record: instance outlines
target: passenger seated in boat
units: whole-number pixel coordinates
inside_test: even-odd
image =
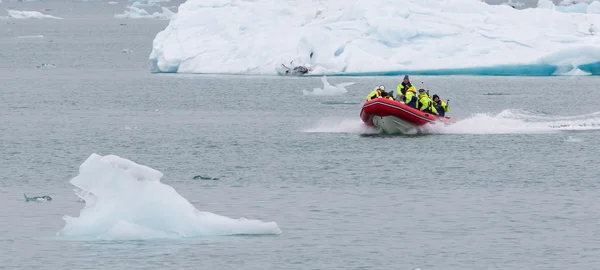
[[[406,104],[411,107],[416,108],[417,104],[416,89],[410,82],[409,77],[408,75],[404,75],[403,82],[397,86],[397,99],[398,101],[402,101]]]
[[[416,89],[411,83],[408,75],[405,75],[403,79],[403,82],[398,85],[396,91],[397,89],[397,94],[398,96],[403,95],[401,96],[406,96],[406,92],[408,89],[412,89],[416,94]]]
[[[386,92],[385,90],[385,86],[381,86],[384,90],[382,94],[382,97],[390,100],[395,100],[393,96],[393,90],[389,91],[391,92]]]
[[[419,98],[417,110],[418,109],[422,111],[437,115],[438,113],[436,109],[433,105],[431,100],[429,96],[430,95],[425,92],[425,89],[419,89]]]
[[[384,97],[384,98],[393,99],[386,91],[385,93],[385,86],[382,85],[370,93],[367,97],[367,101],[371,100],[372,99]]]
[[[418,99],[416,95],[416,91],[412,89],[409,88],[406,92],[406,95],[404,99],[405,104],[406,104],[411,107],[416,108],[417,108],[417,105]]]
[[[445,102],[442,101],[437,94],[434,94],[433,97],[433,106],[437,111],[439,116],[445,117],[445,113],[446,113],[450,111],[449,105]]]

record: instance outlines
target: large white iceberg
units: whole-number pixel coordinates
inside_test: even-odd
[[[256,74],[274,74],[283,72],[282,64],[291,62],[311,68],[311,74],[395,75],[404,73],[425,74],[555,75],[579,73],[600,75],[600,14],[566,13],[551,8],[515,9],[506,5],[489,5],[479,0],[351,0],[337,1],[315,0],[291,1],[275,0],[188,0],[179,6],[179,12],[172,17],[168,26],[155,37],[150,57],[153,72]]]
[[[57,234],[61,236],[89,239],[143,239],[193,237],[212,235],[258,234],[280,234],[281,230],[275,222],[267,222],[242,218],[236,219],[198,210],[172,187],[161,182],[162,173],[154,169],[114,155],[101,156],[93,153],[79,168],[79,174],[69,182],[79,189],[77,195],[85,201],[86,205],[81,211],[79,217],[64,216],[66,224]]]

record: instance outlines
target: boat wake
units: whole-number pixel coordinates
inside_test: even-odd
[[[600,112],[590,114],[575,116],[554,116],[526,111],[509,109],[501,112],[495,115],[480,113],[475,114],[463,120],[458,120],[455,124],[448,126],[438,125],[428,125],[425,129],[424,133],[433,134],[515,134],[538,133],[548,133],[562,131],[587,130],[600,130]]]
[[[486,113],[476,113],[465,119],[460,120],[456,119],[456,123],[452,125],[446,126],[439,124],[427,125],[419,132],[410,132],[410,134],[420,133],[423,134],[524,134],[549,133],[563,131],[594,130],[600,130],[600,112],[575,116],[555,116],[521,110],[516,110],[506,109],[495,115]],[[367,126],[359,119],[348,119],[326,118],[321,120],[314,126],[303,131],[310,133],[342,133],[365,134],[376,134],[380,133],[377,129]]]

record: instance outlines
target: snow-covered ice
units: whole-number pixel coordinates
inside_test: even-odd
[[[590,4],[589,5],[587,9],[587,13],[592,14],[600,14],[600,1],[595,1]]]
[[[338,74],[361,75],[438,74],[521,75],[600,74],[600,34],[597,28],[600,23],[600,14],[563,12],[548,0],[541,0],[541,8],[515,9],[506,5],[489,5],[479,0],[358,0],[336,1],[310,0],[301,1],[281,0],[189,0],[179,6],[178,13],[173,15],[168,26],[156,35],[150,57],[153,72],[253,74],[282,74],[281,64],[291,62],[310,68],[313,75],[333,75]]]
[[[593,2],[594,2],[599,0],[561,0],[558,5],[561,6],[566,6],[580,4],[589,4]]]
[[[600,5],[600,0],[565,0],[561,1],[558,5],[554,5],[554,2],[549,0],[538,0],[538,7],[542,8],[553,9],[557,11],[568,13],[600,13],[598,9]]]

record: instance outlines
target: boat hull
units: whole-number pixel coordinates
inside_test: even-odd
[[[395,116],[386,116],[378,117],[380,116],[373,117],[372,122],[373,120],[373,126],[382,131],[386,133],[393,134],[399,133],[406,134],[411,132],[411,130],[415,130],[416,126],[411,123],[404,120]]]
[[[377,98],[364,103],[360,117],[366,125],[375,127],[381,131],[392,134],[399,133],[405,134],[415,131],[420,131],[423,126],[427,124],[433,124],[438,123],[446,125],[454,123],[450,118],[442,117],[415,109],[401,102],[383,98]]]

